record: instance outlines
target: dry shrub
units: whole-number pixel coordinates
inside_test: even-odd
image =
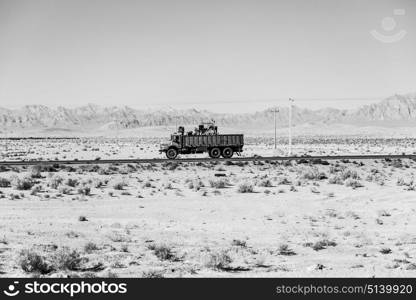
[[[222,251],[211,253],[209,254],[209,258],[206,264],[206,267],[218,270],[221,270],[228,269],[233,260],[232,259],[229,254],[227,250],[222,250]]]
[[[30,190],[35,184],[35,183],[31,177],[27,176],[20,177],[16,176],[13,176],[11,180],[11,186],[17,190]]]
[[[62,185],[58,187],[58,192],[62,194],[70,194],[72,190],[71,189],[69,186]]]
[[[235,239],[234,239],[231,244],[234,246],[243,247],[243,248],[247,247],[247,242],[245,240]]]
[[[5,187],[9,187],[11,184],[10,180],[6,178],[2,177],[0,177],[0,187],[5,188]]]
[[[73,178],[70,177],[66,178],[63,182],[64,185],[71,187],[75,187],[79,184],[79,180],[77,178]]]
[[[152,270],[143,271],[142,274],[142,278],[163,278],[165,272],[162,270],[154,269],[150,269]]]
[[[21,268],[26,272],[30,273],[34,273],[47,274],[53,271],[53,267],[45,258],[45,257],[32,250],[26,249],[28,250],[23,250],[19,253],[18,262]]]
[[[96,244],[92,242],[89,242],[84,245],[84,252],[85,252],[89,254],[93,252],[94,251],[99,250],[99,248]]]
[[[322,180],[328,178],[326,174],[318,169],[317,167],[313,167],[311,168],[303,168],[300,173],[300,177],[303,179],[312,180]]]
[[[248,183],[244,183],[240,185],[239,184],[238,191],[240,193],[253,193],[254,191],[253,185]]]
[[[86,196],[90,195],[91,189],[91,187],[87,185],[82,185],[77,188],[77,192],[82,195]]]
[[[214,188],[219,189],[228,187],[230,184],[228,180],[229,179],[221,179],[217,180],[210,180],[209,182],[211,187]]]
[[[357,179],[357,180],[361,178],[359,176],[357,172],[357,171],[349,169],[344,169],[341,173],[341,177],[344,181],[345,180],[349,178],[353,179]]]
[[[54,262],[57,269],[75,271],[80,269],[81,268],[81,264],[85,259],[86,258],[81,257],[80,253],[77,250],[68,248],[69,247],[63,247],[55,253],[54,258]]]
[[[113,231],[109,233],[108,232],[107,236],[111,241],[116,242],[129,242],[131,241],[130,237],[127,236],[120,233],[116,231]]]
[[[290,248],[288,244],[283,244],[279,246],[278,253],[281,255],[289,256],[296,255],[296,252],[295,252]]]
[[[190,181],[188,184],[188,188],[190,189],[194,189],[195,191],[199,191],[203,186],[204,188],[204,184],[201,180],[198,180],[194,181]]]
[[[41,171],[42,171],[42,167],[39,165],[34,165],[36,166],[32,166],[29,171],[29,176],[32,178],[42,178]]]
[[[341,176],[337,174],[335,175],[333,175],[329,177],[328,182],[328,183],[333,184],[337,184],[341,185],[345,183],[344,182]]]
[[[115,190],[123,190],[126,185],[127,187],[127,183],[125,179],[121,177],[117,177],[112,180],[110,184]]]
[[[161,260],[168,260],[173,261],[177,260],[177,258],[175,254],[172,250],[172,247],[168,245],[164,244],[150,244],[149,246],[148,244],[148,249],[153,251],[156,256]]]
[[[31,189],[30,195],[31,193],[31,195],[35,195],[40,192],[41,192],[43,187],[41,186],[43,185],[38,184],[36,185],[34,185]]]
[[[334,241],[332,241],[325,239],[318,241],[314,244],[312,245],[312,249],[316,251],[322,250],[327,248],[329,246],[335,247],[338,244]]]
[[[271,180],[267,179],[266,179],[262,181],[258,184],[258,186],[263,187],[273,187]]]
[[[48,186],[54,189],[58,189],[59,186],[63,183],[64,179],[62,176],[58,174],[54,174],[53,176],[49,178],[48,182]]]
[[[345,182],[345,186],[354,188],[354,189],[356,188],[363,187],[363,184],[358,180],[350,178],[348,178]]]

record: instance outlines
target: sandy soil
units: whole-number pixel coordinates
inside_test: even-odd
[[[1,169],[0,177],[0,276],[92,276],[149,277],[208,276],[218,277],[243,276],[416,276],[416,227],[415,210],[416,185],[413,181],[416,163],[412,160],[394,161],[376,161],[324,162],[320,164],[257,163],[219,164],[215,163],[148,165],[128,165],[28,168]]]

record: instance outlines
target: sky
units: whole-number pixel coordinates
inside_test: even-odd
[[[0,0],[0,107],[16,107],[32,104],[73,107],[91,103],[106,105],[127,105],[138,109],[163,107],[208,109],[213,111],[236,112],[250,112],[277,105],[287,105],[289,97],[294,98],[296,105],[307,108],[335,107],[350,108],[376,101],[391,95],[416,91],[416,0],[285,0],[237,0],[174,0],[129,1],[125,0],[36,0]]]

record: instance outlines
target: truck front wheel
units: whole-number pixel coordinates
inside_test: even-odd
[[[171,148],[166,151],[166,155],[168,159],[175,159],[177,157],[178,153],[177,149],[173,148]]]
[[[212,158],[219,158],[221,154],[221,152],[219,148],[212,148],[211,150],[210,148],[209,155]]]
[[[232,157],[234,152],[232,148],[228,147],[224,148],[222,152],[222,156],[225,158],[230,158]]]

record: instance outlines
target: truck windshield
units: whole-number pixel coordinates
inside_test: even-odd
[[[175,135],[172,135],[172,141],[178,143],[179,143],[179,136]]]

